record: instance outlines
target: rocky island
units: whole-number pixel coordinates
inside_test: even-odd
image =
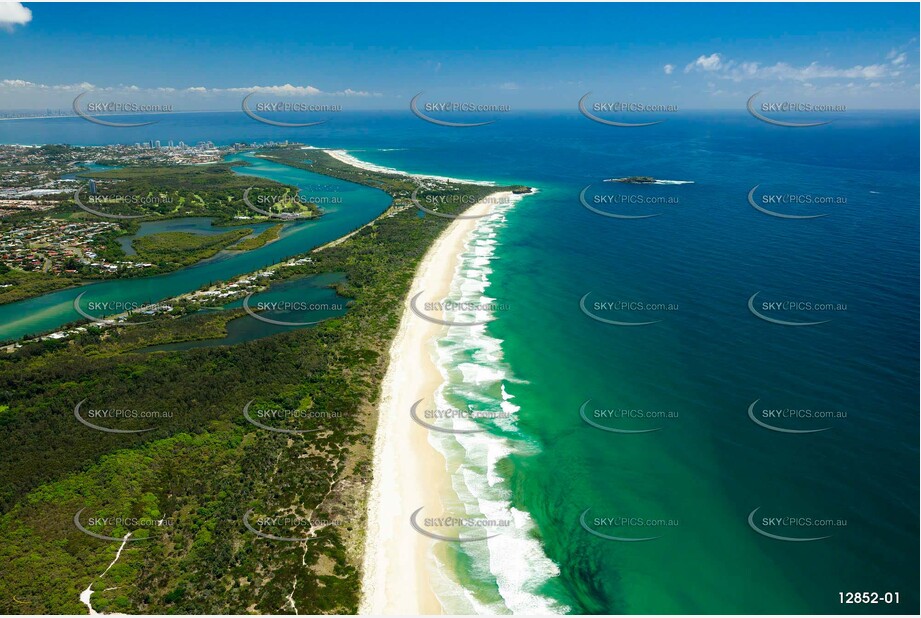
[[[629,184],[654,184],[658,182],[655,178],[648,176],[630,176],[628,177],[612,179],[607,180],[607,182],[617,182]]]

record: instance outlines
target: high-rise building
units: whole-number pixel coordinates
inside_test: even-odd
[[[97,193],[97,189],[95,180],[91,179],[89,181],[89,191],[91,195],[96,195]]]

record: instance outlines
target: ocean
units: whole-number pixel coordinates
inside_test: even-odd
[[[476,421],[481,433],[430,438],[449,460],[458,508],[471,515],[514,519],[512,529],[482,543],[448,544],[439,550],[439,596],[449,611],[514,613],[918,613],[919,341],[918,115],[898,112],[847,112],[823,128],[787,129],[757,121],[742,110],[688,112],[657,126],[625,129],[594,124],[574,111],[524,114],[478,128],[439,128],[403,112],[343,114],[326,125],[294,130],[261,125],[238,113],[164,115],[159,124],[136,129],[111,129],[76,119],[0,121],[0,142],[90,144],[211,140],[217,144],[284,139],[351,151],[359,159],[412,172],[523,184],[539,189],[478,225],[451,288],[455,299],[495,299],[492,321],[484,328],[450,328],[437,347],[445,383],[439,395],[444,405],[504,413],[499,419]],[[878,604],[842,604],[842,593],[879,593]],[[604,181],[646,175],[683,184],[629,184]]]

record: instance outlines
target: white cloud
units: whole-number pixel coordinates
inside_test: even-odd
[[[209,94],[221,94],[225,93],[242,94],[254,93],[281,96],[319,96],[364,97],[373,96],[370,92],[348,88],[340,91],[324,91],[313,86],[297,86],[289,84],[262,86],[256,85],[247,87],[213,88],[191,88],[186,90],[192,92],[201,92]]]
[[[312,86],[296,86],[289,83],[283,85],[263,86],[253,86],[246,88],[211,89],[212,92],[228,92],[245,93],[254,92],[260,94],[268,94],[286,96],[314,96],[324,94],[320,89]]]
[[[18,88],[33,87],[37,84],[23,80],[14,79],[5,79],[0,82],[0,86],[14,88]]]
[[[520,88],[518,84],[510,81],[500,84],[499,88],[502,90],[517,90]]]
[[[675,67],[671,64],[666,64],[663,66],[663,70],[666,75],[671,75],[673,72]]]
[[[11,90],[15,89],[26,90],[46,90],[78,92],[96,89],[92,84],[86,82],[74,84],[69,84],[49,85],[18,79],[5,79],[0,81],[0,89],[4,89]],[[99,89],[102,90],[111,90],[109,89]]]
[[[30,22],[32,18],[32,14],[31,10],[25,7],[19,2],[0,2],[0,28],[12,32],[14,26],[19,25],[24,25]]]
[[[700,55],[696,60],[685,67],[685,73],[689,73],[693,70],[701,70],[710,72],[719,70],[723,65],[721,55],[718,53],[714,53],[709,56]]]
[[[906,53],[902,52],[901,53],[894,49],[885,57],[895,66],[900,66],[906,62],[907,58]]]
[[[91,91],[114,93],[124,92],[129,93],[214,95],[228,94],[243,95],[251,93],[285,96],[332,96],[355,97],[380,96],[366,91],[355,90],[350,88],[341,91],[327,92],[312,86],[295,86],[291,84],[262,86],[257,85],[246,87],[212,88],[201,86],[183,88],[161,87],[141,88],[135,85],[124,85],[105,87],[98,87],[88,83],[48,85],[19,79],[0,79],[0,90],[48,90],[78,92]]]
[[[733,79],[756,78],[774,78],[782,80],[792,80],[803,81],[815,79],[878,79],[894,75],[892,68],[884,64],[858,65],[847,68],[838,68],[820,65],[817,61],[803,67],[795,67],[785,63],[778,63],[772,66],[760,67],[755,63],[754,68],[750,71],[743,74],[730,69],[729,76]]]
[[[842,68],[824,65],[816,61],[804,66],[795,66],[785,62],[778,62],[772,65],[763,65],[759,62],[739,61],[723,58],[718,52],[708,56],[702,55],[686,66],[685,72],[700,71],[726,79],[737,81],[756,79],[790,80],[803,82],[821,79],[850,79],[875,80],[898,77],[900,73],[899,69],[906,59],[905,54],[890,53],[888,57],[890,62],[854,66]]]

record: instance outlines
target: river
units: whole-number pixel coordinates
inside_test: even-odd
[[[171,273],[151,277],[107,280],[67,289],[0,306],[0,341],[16,339],[52,330],[81,318],[72,305],[80,292],[86,292],[81,303],[151,303],[192,291],[208,284],[258,270],[331,241],[367,223],[385,210],[391,202],[390,196],[381,191],[258,158],[250,152],[229,156],[228,161],[248,162],[250,166],[235,168],[238,173],[256,176],[299,187],[305,196],[334,199],[321,200],[324,215],[318,219],[288,223],[278,240],[251,251],[223,251],[211,258]]]

